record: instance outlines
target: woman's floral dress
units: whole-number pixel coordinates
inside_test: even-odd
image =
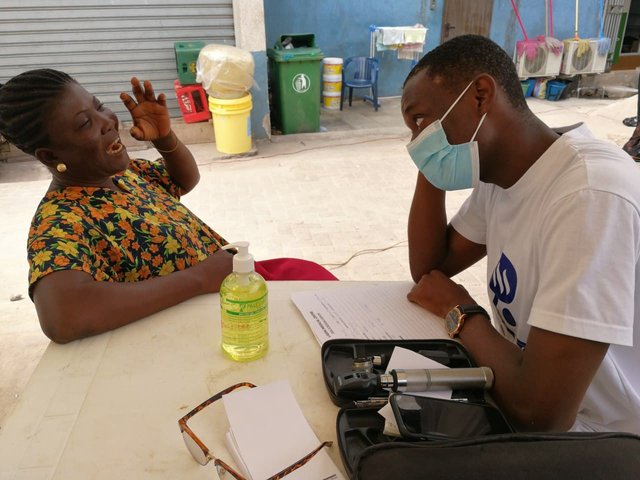
[[[91,187],[70,187],[48,192],[38,206],[29,231],[28,250],[30,295],[35,284],[41,278],[58,270],[77,270],[89,273],[96,281],[134,282],[184,269],[201,261],[228,243],[181,203],[179,186],[172,182],[162,161],[151,161],[136,159],[131,161],[128,169],[113,178],[122,191]]]

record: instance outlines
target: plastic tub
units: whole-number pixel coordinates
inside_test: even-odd
[[[236,154],[248,152],[252,146],[251,123],[250,112],[252,108],[252,99],[251,94],[249,94],[237,99],[222,99],[209,97],[209,108],[212,115],[216,146],[219,152],[231,154]]]
[[[323,75],[323,92],[340,92],[342,85],[342,79],[341,75]]]
[[[559,100],[566,86],[565,82],[555,81],[548,81],[547,84],[546,98],[551,101],[555,101]]]
[[[535,79],[531,78],[530,79],[524,80],[521,81],[522,91],[523,89],[523,95],[526,97],[532,96],[534,87],[536,82]]]
[[[340,106],[340,92],[324,91],[323,94],[323,107],[329,110],[339,110]]]
[[[342,75],[343,60],[342,58],[331,57],[323,58],[323,75]]]

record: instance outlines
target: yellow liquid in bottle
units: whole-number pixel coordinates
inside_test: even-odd
[[[268,349],[268,295],[266,283],[262,277],[254,272],[240,274],[233,272],[223,282],[220,289],[222,350],[225,355],[236,361],[249,361],[257,359],[265,355]]]

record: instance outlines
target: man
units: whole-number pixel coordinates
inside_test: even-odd
[[[406,79],[402,102],[403,119],[414,135],[407,149],[420,171],[409,216],[408,230],[411,274],[417,283],[407,298],[443,318],[451,336],[460,339],[477,363],[492,367],[496,380],[491,394],[513,425],[520,430],[543,431],[584,430],[621,430],[640,433],[640,308],[640,173],[634,163],[619,147],[594,139],[584,126],[559,136],[528,110],[512,60],[499,46],[484,37],[469,35],[452,39],[425,55]],[[487,255],[487,279],[492,308],[491,317],[472,299],[466,289],[449,279]],[[445,191],[474,187],[472,194],[448,225],[445,210]]]

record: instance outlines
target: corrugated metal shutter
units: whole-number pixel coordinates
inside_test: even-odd
[[[156,91],[166,93],[172,118],[181,116],[173,90],[173,82],[177,77],[173,42],[200,40],[210,43],[220,43],[235,45],[232,0],[190,0],[183,2],[176,0],[59,0],[55,1],[35,0],[1,0],[0,5],[0,82],[4,82],[13,76],[29,69],[46,67],[61,70],[71,75],[118,114],[122,120],[130,120],[128,114],[118,98],[122,90],[128,90],[130,76],[151,80]]]

